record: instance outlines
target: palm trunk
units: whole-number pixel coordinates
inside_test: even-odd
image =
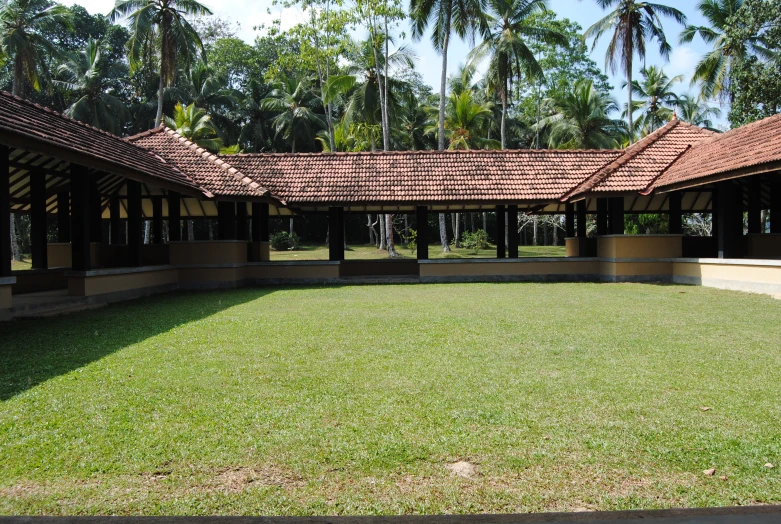
[[[18,54],[14,63],[13,93],[15,96],[22,97],[24,85],[23,80],[23,64]],[[22,260],[21,254],[19,248],[15,225],[15,214],[10,212],[10,239],[12,255],[13,260],[20,261]],[[7,184],[4,191],[8,191]]]
[[[156,127],[161,125],[163,121],[164,90],[165,85],[163,76],[161,71],[158,90],[158,98],[157,111],[155,119],[155,125]]]
[[[189,219],[191,220],[187,220],[187,237],[190,242],[194,241],[194,233],[193,220]]]
[[[393,215],[389,214],[385,216],[386,226],[387,246],[389,258],[394,258],[399,256],[395,248],[395,244],[393,232]]]
[[[294,219],[291,217],[289,220],[289,236],[290,234],[291,238],[294,233]]]
[[[482,229],[487,232],[487,212],[483,212],[482,215]]]
[[[384,139],[383,143],[385,152],[390,150],[390,132],[388,106],[388,77],[389,72],[388,68],[389,56],[389,40],[387,18],[386,14],[384,18],[385,44],[384,48],[385,52],[385,57],[384,68],[385,72],[384,77],[383,113],[384,127]]]
[[[455,218],[454,237],[454,244],[456,248],[460,248],[460,231],[461,213],[454,213]]]
[[[629,139],[631,145],[634,141],[634,126],[632,108],[632,54],[631,56],[632,51],[631,50],[627,60],[627,73],[628,95],[628,106],[627,111],[628,117]]]
[[[17,261],[21,261],[22,259],[21,253],[19,247],[16,231],[15,214],[11,212],[10,217],[10,239],[12,255],[13,260]]]
[[[451,252],[448,241],[447,236],[447,229],[446,218],[444,213],[440,213],[439,218],[440,236],[443,252],[447,253]]]
[[[445,150],[445,118],[446,96],[447,70],[447,57],[451,27],[452,3],[448,1],[447,5],[445,23],[445,31],[442,50],[442,66],[440,90],[439,118],[438,127],[439,136],[438,139],[438,150]],[[443,229],[444,215],[440,215],[441,233]],[[442,236],[443,243],[446,247],[446,234]]]
[[[538,245],[538,218],[536,215],[533,219],[533,245],[536,246]]]
[[[378,214],[379,226],[379,250],[386,250],[386,238],[387,234],[385,220],[385,215],[381,214]]]
[[[500,129],[501,139],[501,147],[503,150],[506,149],[506,125],[507,103],[507,82],[505,78],[502,87],[501,99],[502,105],[502,109]]]

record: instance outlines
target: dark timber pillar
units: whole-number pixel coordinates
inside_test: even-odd
[[[62,191],[57,194],[57,241],[60,243],[68,243],[71,241],[70,216],[70,191]]]
[[[169,239],[172,242],[181,241],[181,198],[178,192],[169,191],[167,198],[168,202]]]
[[[739,245],[742,235],[743,220],[742,213],[742,193],[733,183],[726,183],[730,186],[719,185],[716,203],[716,228],[718,240],[718,258],[736,258],[740,256]]]
[[[31,243],[32,269],[48,269],[47,241],[48,233],[47,223],[46,200],[46,176],[43,172],[30,171],[30,184],[31,206],[30,221],[31,219]]]
[[[264,203],[252,203],[252,238],[253,242],[269,242],[269,205]]]
[[[608,200],[604,198],[598,198],[596,202],[597,202],[596,232],[598,236],[603,236],[608,234]]]
[[[90,242],[96,243],[100,243],[102,238],[102,215],[101,200],[97,180],[93,179],[89,181],[90,200],[89,204],[90,228]]]
[[[770,233],[781,234],[781,180],[771,183],[770,223]]]
[[[496,205],[496,230],[497,252],[497,258],[502,259],[506,257],[505,232],[506,227],[505,218],[505,206],[501,205]]]
[[[71,164],[71,238],[72,260],[72,269],[76,271],[86,271],[91,269],[90,246],[90,186],[87,171],[82,165]]]
[[[110,226],[110,244],[115,245],[121,245],[126,243],[126,237],[124,227],[121,217],[121,202],[119,196],[112,196],[109,201],[109,210],[110,216],[109,220]]]
[[[577,221],[577,237],[584,240],[587,236],[587,200],[582,200],[576,203]]]
[[[249,241],[249,232],[248,211],[246,202],[238,202],[236,207],[237,213],[237,240]]]
[[[218,240],[236,240],[237,233],[236,214],[236,206],[235,202],[218,202]]]
[[[329,224],[329,261],[344,261],[344,209],[340,207],[330,207],[328,212]]]
[[[508,244],[507,249],[509,258],[516,259],[519,257],[519,244],[520,240],[518,230],[518,205],[511,205],[507,207],[508,233]]]
[[[682,219],[682,193],[677,191],[676,191],[669,194],[668,198],[669,214],[669,234],[683,234]]]
[[[8,147],[0,146],[0,183],[0,215],[0,278],[11,276],[11,262],[12,256],[10,238],[11,230],[10,209],[10,175],[9,171],[10,167],[9,156],[10,151]]]
[[[429,239],[428,216],[428,210],[427,206],[418,206],[416,209],[416,220],[417,228],[416,237],[417,245],[416,247],[418,260],[427,260],[429,257]]]
[[[615,235],[623,235],[625,231],[624,214],[624,197],[616,197],[610,199],[610,234]]]
[[[127,222],[128,244],[128,262],[130,266],[137,267],[142,265],[143,259],[142,255],[143,245],[142,209],[141,186],[139,182],[127,180],[127,210],[128,218]]]
[[[574,204],[568,203],[565,206],[565,218],[566,238],[572,238],[576,236],[575,229],[575,208]]]
[[[152,201],[153,214],[152,227],[153,244],[162,244],[164,240],[163,237],[163,204],[162,197],[153,197]]]
[[[761,177],[755,176],[748,179],[748,234],[755,234],[763,233],[762,212]]]

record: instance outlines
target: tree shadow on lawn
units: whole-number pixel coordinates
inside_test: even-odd
[[[21,320],[0,323],[0,401],[7,400],[50,379],[70,372],[122,349],[185,324],[205,318],[232,307],[264,297],[282,288],[247,287],[239,289],[190,292],[184,291],[152,296],[107,306],[98,310],[86,311],[49,319]]]

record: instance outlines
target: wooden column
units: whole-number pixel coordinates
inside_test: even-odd
[[[218,240],[236,240],[237,233],[236,226],[236,206],[235,202],[218,202]]]
[[[505,218],[505,214],[506,210],[504,205],[496,205],[496,231],[497,253],[497,257],[502,259],[506,257],[505,232],[506,227]]]
[[[762,228],[762,208],[761,179],[759,176],[754,176],[748,179],[748,234],[755,234],[763,233]]]
[[[718,240],[718,258],[740,258],[739,242],[742,238],[743,219],[742,212],[742,193],[735,184],[727,182],[728,186],[720,185],[718,192],[718,197],[716,201],[716,228]]]
[[[669,194],[668,198],[669,214],[669,234],[683,234],[682,213],[682,192],[676,191]]]
[[[57,194],[57,227],[58,225],[57,240],[60,243],[68,243],[71,241],[70,224],[70,191],[62,191]]]
[[[624,197],[615,197],[610,199],[610,234],[615,235],[623,235],[625,231],[624,214]]]
[[[269,242],[269,205],[264,203],[252,203],[252,238],[253,242]]]
[[[87,169],[79,165],[71,164],[71,235],[72,269],[76,271],[86,271],[91,269],[90,246],[90,183],[88,176]]]
[[[248,211],[246,202],[239,202],[236,204],[237,238],[238,240],[249,241],[249,232]]]
[[[416,239],[417,243],[416,250],[418,260],[427,260],[429,257],[429,238],[428,215],[428,206],[417,206],[416,209],[417,238]]]
[[[575,237],[575,206],[571,203],[567,203],[565,206],[565,219],[566,237],[571,238]]]
[[[587,200],[582,200],[576,203],[577,221],[577,237],[585,239],[587,236]]]
[[[32,269],[47,269],[48,265],[47,244],[48,236],[46,204],[46,175],[42,172],[33,171],[29,171],[30,181],[31,210],[30,214],[31,226],[31,245]]]
[[[0,189],[0,277],[11,277],[11,262],[12,256],[10,238],[11,233],[10,206],[10,164],[9,159],[10,149],[5,146],[0,146]]]
[[[152,243],[157,244],[162,244],[164,240],[163,237],[163,206],[162,197],[152,197],[152,204],[153,215],[152,224]]]
[[[770,233],[781,234],[781,179],[771,184],[770,224]]]
[[[597,233],[598,236],[603,236],[608,234],[608,199],[602,198],[597,198],[597,215],[596,219]]]
[[[344,209],[340,207],[329,207],[328,215],[329,221],[329,261],[344,261]]]
[[[519,258],[519,244],[520,240],[518,230],[518,205],[509,205],[507,208],[508,232],[508,244],[507,249],[509,258],[515,259]]]
[[[168,200],[168,210],[169,232],[169,241],[181,241],[181,198],[179,193],[171,191],[169,191],[167,196]]]
[[[101,200],[97,180],[92,179],[89,181],[90,201],[89,206],[90,226],[90,241],[93,243],[100,243],[102,240],[102,216]]]
[[[132,267],[137,267],[142,265],[143,261],[143,220],[141,192],[141,183],[129,180],[127,182],[127,211],[128,217],[127,221],[128,251],[128,264]]]
[[[121,218],[121,201],[119,196],[112,196],[109,201],[110,223],[110,243],[113,245],[121,245],[125,244],[126,240],[124,225]]]

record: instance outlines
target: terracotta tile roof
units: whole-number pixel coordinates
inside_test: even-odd
[[[184,189],[191,194],[203,194],[203,190],[178,169],[150,151],[129,143],[121,138],[65,116],[52,110],[0,91],[0,136],[3,142],[24,150],[30,150],[43,154],[51,154],[59,158],[113,174],[146,180],[153,178],[179,190]]]
[[[229,162],[290,204],[391,203],[448,203],[481,201],[536,202],[557,199],[620,155],[621,151],[574,151],[529,150],[521,151],[439,151],[315,154],[271,154],[233,155],[228,158]]]
[[[737,170],[758,167],[762,164],[781,162],[781,114],[751,124],[717,135],[691,148],[653,184],[652,189],[669,187],[674,184],[685,184],[690,181],[694,185],[698,180],[719,175],[726,175]]]
[[[174,131],[164,126],[159,127],[128,138],[127,140],[139,146],[154,152],[174,164],[202,187],[216,196],[257,197],[269,196],[269,192],[254,180],[244,175],[227,161],[228,156],[222,158],[198,146]]]
[[[639,192],[644,190],[660,176],[670,165],[674,163],[691,147],[712,137],[715,133],[681,121],[674,118],[664,126],[629,147],[620,157],[573,190],[567,197],[589,194],[630,192]]]

